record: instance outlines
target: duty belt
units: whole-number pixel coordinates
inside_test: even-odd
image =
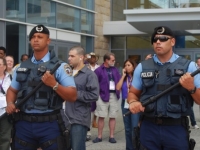
[[[15,114],[14,119],[16,121],[22,120],[30,122],[51,122],[55,120],[59,120],[57,119],[61,117],[61,115],[59,111],[56,111],[54,112],[42,114],[31,114],[20,112]]]
[[[168,117],[170,118],[166,117],[147,117],[145,115],[143,120],[146,120],[158,125],[169,125],[167,126],[174,125],[184,125],[186,121],[187,117],[186,119],[186,116],[179,118],[172,118]]]

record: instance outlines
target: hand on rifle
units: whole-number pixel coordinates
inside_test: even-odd
[[[46,71],[42,77],[42,79],[41,79],[44,84],[51,87],[55,86],[55,85],[57,81],[55,79],[54,75],[50,74],[50,71]]]
[[[144,112],[145,107],[143,107],[140,101],[132,100],[130,100],[129,105],[129,109],[131,112],[131,113],[135,114],[140,112]]]
[[[20,110],[16,108],[15,103],[13,102],[8,102],[7,105],[6,110],[7,114],[10,114],[19,112]]]
[[[190,90],[194,89],[195,85],[194,84],[194,77],[192,77],[190,73],[188,73],[184,74],[184,75],[180,77],[179,81],[182,86],[183,87],[188,90],[190,91]]]

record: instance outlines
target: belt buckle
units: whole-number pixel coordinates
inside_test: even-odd
[[[157,117],[155,123],[159,125],[163,124],[163,119],[158,117],[158,119]]]
[[[37,116],[31,116],[31,121],[33,122],[37,122],[38,120]]]

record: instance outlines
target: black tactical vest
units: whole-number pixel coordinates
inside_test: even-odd
[[[151,97],[156,95],[168,88],[174,84],[179,82],[179,78],[184,74],[186,73],[189,65],[191,61],[186,59],[180,56],[177,60],[172,63],[166,63],[163,65],[159,65],[155,63],[153,59],[149,59],[145,61],[141,62],[142,66],[142,71],[141,75],[142,81],[142,93],[140,98],[141,102],[143,102],[147,100]],[[165,117],[180,118],[181,116],[185,116],[188,114],[187,110],[192,106],[193,102],[192,98],[190,94],[186,89],[181,86],[179,86],[168,93],[159,98],[157,101],[146,106],[144,114],[149,117]]]
[[[26,61],[21,63],[20,67],[16,70],[17,74],[16,81],[17,81],[21,84],[21,88],[18,93],[17,96],[17,102],[19,102],[29,93],[41,82],[41,78],[47,69],[48,70],[52,70],[56,63],[61,62],[55,55],[54,51],[50,51],[50,60],[47,62],[36,64],[32,63],[30,58]],[[26,109],[31,110],[31,109],[42,110],[56,110],[61,108],[62,107],[62,103],[63,101],[59,95],[58,96],[54,90],[50,87],[44,84],[20,107],[20,110],[25,111]]]

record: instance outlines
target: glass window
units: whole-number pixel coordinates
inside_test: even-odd
[[[111,37],[111,49],[124,49],[125,47],[125,37]]]
[[[58,46],[58,58],[64,61],[64,62],[68,62],[68,47],[64,46]]]
[[[94,41],[94,38],[93,37],[85,36],[81,36],[81,45],[85,50],[86,53],[89,53],[94,51],[94,43],[93,45]]]
[[[92,13],[81,10],[81,32],[83,33],[92,34],[93,32],[93,25],[92,27],[93,23],[93,17],[94,15]]]
[[[126,9],[125,4],[126,2],[123,0],[112,0],[112,11],[111,14],[112,14],[111,18],[112,16],[111,20],[114,21],[125,20],[125,15],[123,14],[123,10]]]
[[[29,23],[38,24],[42,24],[48,26],[55,27],[55,2],[50,1],[46,0],[27,0],[27,22]]]
[[[119,66],[123,68],[124,60],[125,62],[124,57],[125,59],[124,54],[124,50],[111,50],[111,52],[115,54],[115,61],[119,63],[121,65]]]
[[[59,0],[70,4],[77,6],[91,10],[94,10],[94,0]]]
[[[59,0],[70,4],[77,6],[81,6],[81,0]]]
[[[9,19],[13,20],[20,21],[24,22],[25,20],[25,7],[26,9],[25,5],[25,3],[26,5],[25,0],[6,0],[6,18]]]
[[[69,30],[74,31],[80,32],[80,10],[61,4],[58,4],[57,7],[57,28]]]
[[[200,35],[195,35],[197,36],[186,36],[184,37],[184,41],[181,42],[185,42],[185,47],[182,48],[200,48]]]
[[[94,10],[94,0],[81,0],[81,7],[92,10]]]
[[[6,46],[7,50],[6,54],[14,57],[15,63],[16,64],[20,62],[19,60],[22,54],[26,53],[26,27],[27,26],[14,23],[6,22]]]
[[[196,7],[200,7],[200,3],[196,0],[133,0],[135,1],[131,0],[127,0],[127,9],[152,9],[159,8],[157,9],[162,8],[162,9],[165,8],[181,8]]]
[[[130,36],[128,37],[127,38],[127,49],[141,49],[148,48],[152,48],[151,41],[149,36],[137,36],[139,37],[134,36]]]

